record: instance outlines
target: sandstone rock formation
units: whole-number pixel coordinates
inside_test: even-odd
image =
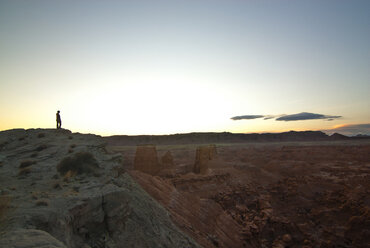
[[[363,141],[354,143],[331,141],[334,143],[306,143],[280,144],[262,143],[250,145],[226,145],[217,147],[218,157],[225,165],[221,167],[213,168],[206,174],[177,174],[170,177],[153,177],[147,174],[136,172],[129,172],[145,190],[162,204],[170,213],[174,223],[204,247],[290,247],[294,248],[325,247],[368,247],[370,234],[369,216],[370,210],[370,142]],[[172,150],[176,161],[187,162],[181,158],[188,157],[188,163],[192,163],[193,156],[196,146],[189,147],[180,153],[177,146]],[[207,164],[212,166],[213,160]]]
[[[170,219],[167,211],[154,200],[126,173],[118,173],[113,169],[122,166],[116,154],[109,154],[105,151],[104,142],[100,136],[75,134],[65,130],[39,130],[12,130],[0,132],[0,186],[2,198],[10,199],[2,209],[6,209],[0,220],[0,247],[13,247],[22,248],[31,247],[80,248],[107,247],[111,248],[128,247],[198,247],[197,243],[177,228]],[[93,169],[99,170],[99,174],[86,173],[85,169],[68,177],[61,177],[57,170],[57,165],[67,157],[76,158],[74,154],[93,154],[94,160],[88,159],[83,161],[93,163]],[[28,172],[19,176],[19,170],[28,168]]]
[[[216,158],[217,154],[216,146],[214,145],[208,145],[206,146],[201,146],[197,148],[196,153],[195,162],[193,172],[199,174],[199,173],[203,174],[207,173],[208,169],[208,163],[212,160]]]
[[[173,157],[171,152],[169,151],[168,151],[162,156],[161,161],[162,169],[173,169],[175,166]]]
[[[146,173],[153,175],[155,175],[159,173],[161,168],[158,159],[157,151],[155,146],[153,145],[141,145],[137,146],[136,151],[134,163],[134,169]]]

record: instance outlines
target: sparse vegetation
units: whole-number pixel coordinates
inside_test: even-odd
[[[31,168],[30,167],[26,167],[24,168],[20,168],[19,173],[18,171],[18,176],[22,176],[27,175],[31,172]]]
[[[9,196],[3,195],[5,196],[0,196],[0,224],[4,219],[6,214],[9,208],[11,200]]]
[[[62,187],[60,183],[59,182],[55,182],[53,185],[53,188],[56,189],[62,189]]]
[[[77,174],[87,174],[91,173],[95,174],[97,169],[98,169],[98,164],[96,160],[92,154],[88,152],[80,152],[78,153],[77,153],[72,156],[64,158],[57,166],[57,169],[60,174],[64,176],[68,173],[69,177],[73,176]]]
[[[77,171],[73,171],[69,170],[65,175],[64,173],[63,181],[65,182],[69,182],[70,178],[74,177],[77,173],[75,172]]]
[[[45,133],[39,133],[37,137],[40,138],[41,138],[45,137]]]
[[[44,144],[40,145],[34,150],[37,151],[38,151],[38,152],[46,149],[48,147]]]
[[[49,201],[45,199],[39,199],[41,200],[36,201],[36,206],[48,206],[49,205]]]
[[[0,234],[7,229],[7,212],[8,214],[10,207],[11,199],[10,197],[6,195],[2,195],[1,197],[0,195]]]
[[[22,168],[24,168],[28,167],[36,163],[36,161],[32,160],[24,160],[26,161],[22,161],[19,166],[20,170]]]
[[[117,177],[119,177],[125,173],[126,173],[126,171],[123,166],[116,166],[115,168],[114,166],[112,170],[116,172],[117,173]]]
[[[20,163],[19,168],[18,176],[23,176],[28,175],[31,171],[31,165],[35,164],[36,162],[37,161],[29,160],[25,160]]]

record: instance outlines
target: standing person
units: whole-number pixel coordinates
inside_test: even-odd
[[[62,121],[61,123],[60,111],[58,110],[56,114],[57,128],[58,129],[62,128],[61,127]]]

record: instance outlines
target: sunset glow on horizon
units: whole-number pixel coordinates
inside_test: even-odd
[[[55,111],[61,110],[62,127],[77,132],[105,135],[126,134],[130,135],[149,134],[166,134],[196,132],[232,132],[236,133],[275,132],[294,130],[340,130],[345,127],[345,135],[370,134],[370,1],[138,1],[14,1],[0,0],[0,31],[2,38],[0,44],[0,131],[15,128],[55,128]]]

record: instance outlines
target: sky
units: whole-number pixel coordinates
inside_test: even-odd
[[[0,130],[19,128],[55,128],[55,111],[60,110],[63,128],[76,132],[105,135],[122,134],[166,134],[196,132],[229,132],[240,133],[314,130],[339,131],[348,135],[370,134],[370,1],[324,0],[297,1],[285,0],[197,0],[145,1],[139,0],[115,1],[79,0],[75,1],[0,0]]]

